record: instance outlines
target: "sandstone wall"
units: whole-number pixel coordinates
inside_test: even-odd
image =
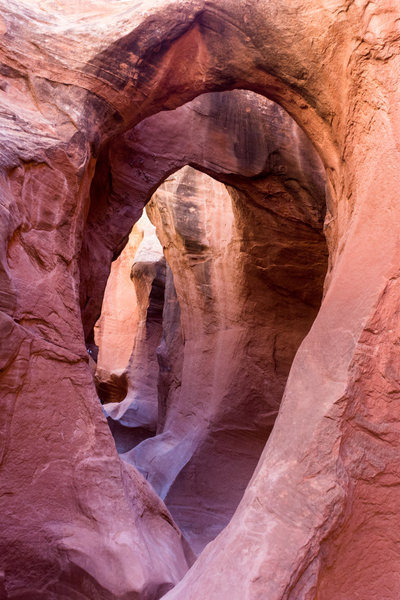
[[[161,496],[197,552],[227,524],[243,494],[274,423],[293,356],[312,323],[320,301],[325,253],[322,241],[313,248],[305,227],[298,224],[279,229],[269,213],[260,205],[249,206],[249,199],[232,189],[234,204],[225,186],[187,167],[168,179],[153,196],[149,209],[172,272],[174,284],[165,300],[174,306],[173,298],[176,290],[180,323],[172,322],[169,316],[175,309],[167,305],[164,327],[164,343],[159,351],[162,368],[168,365],[168,390],[162,378],[159,387],[161,403],[157,435],[122,456],[137,466]],[[284,192],[279,188],[282,209]],[[310,262],[310,250],[317,262]]]
[[[107,403],[104,407],[119,452],[130,450],[139,442],[156,433],[158,420],[158,373],[157,348],[161,340],[163,329],[163,315],[166,274],[166,265],[161,246],[154,229],[145,212],[139,221],[144,230],[143,238],[129,270],[129,274],[125,271],[125,283],[130,284],[135,293],[135,306],[138,324],[135,332],[129,331],[129,345],[131,353],[125,368],[118,375],[114,374],[104,384],[109,392],[116,387],[119,393],[118,397],[113,398],[110,394],[104,399]],[[121,302],[129,304],[130,298],[122,295]],[[107,327],[107,316],[99,327]],[[102,343],[107,345],[107,340],[103,338]],[[102,313],[100,321],[104,318]]]
[[[97,365],[97,378],[107,380],[113,372],[118,375],[125,370],[132,352],[132,345],[135,338],[139,320],[136,294],[131,282],[130,275],[133,263],[144,234],[143,226],[139,220],[131,230],[127,244],[119,256],[112,264],[102,304],[101,317],[95,325],[94,338],[95,343],[98,348]]]
[[[185,571],[179,536],[160,503],[134,471],[121,467],[94,391],[84,340],[78,299],[80,282],[87,334],[92,331],[105,283],[83,267],[88,248],[93,251],[88,262],[104,261],[107,266],[120,250],[146,198],[127,210],[124,232],[109,217],[117,208],[131,207],[133,198],[116,196],[101,147],[158,110],[176,108],[201,93],[246,87],[282,104],[308,134],[323,162],[329,180],[327,231],[331,267],[321,308],[293,363],[279,415],[256,472],[231,523],[206,550],[167,599],[241,598],[397,598],[399,589],[398,516],[399,511],[398,468],[397,354],[399,134],[399,10],[397,1],[297,0],[239,2],[235,0],[134,3],[113,0],[84,5],[46,0],[41,3],[2,1],[1,6],[1,274],[1,507],[1,585],[12,598],[73,597],[102,593],[104,597],[157,597]],[[105,232],[117,226],[116,243],[90,245],[84,221]],[[88,194],[96,164],[103,175]],[[97,194],[103,185],[111,194]],[[116,568],[104,569],[112,560]]]

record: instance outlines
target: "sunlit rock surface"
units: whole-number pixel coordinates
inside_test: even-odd
[[[135,331],[127,330],[128,347],[132,349],[131,354],[124,370],[120,371],[118,379],[120,396],[115,403],[110,396],[104,407],[119,452],[127,451],[144,439],[156,433],[158,418],[158,371],[157,348],[161,341],[166,273],[166,264],[160,243],[156,235],[154,227],[149,220],[146,211],[138,222],[143,231],[143,237],[132,261],[130,270],[124,269],[124,286],[129,282],[134,291],[135,318],[137,325]],[[99,325],[100,332],[108,329],[107,323],[108,319],[102,312]],[[130,293],[126,297],[122,293],[119,300],[123,306],[128,307],[131,301]],[[118,296],[119,280],[108,281],[107,290],[112,286]],[[112,333],[111,343],[116,343],[125,341]],[[108,342],[103,336],[99,336],[100,350]],[[113,380],[111,376],[109,384],[112,388]]]
[[[118,374],[124,372],[128,364],[132,351],[132,347],[137,331],[139,318],[136,293],[131,281],[130,275],[135,256],[142,241],[145,230],[142,223],[142,217],[132,229],[127,244],[119,256],[112,264],[102,304],[101,317],[96,324],[94,340],[99,349],[96,359],[97,365],[97,379],[106,381],[113,373]]]

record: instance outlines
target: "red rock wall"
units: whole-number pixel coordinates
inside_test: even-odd
[[[58,170],[56,161],[51,167],[34,165],[14,170],[5,197],[13,201],[13,225],[17,227],[8,244],[6,259],[8,279],[12,282],[14,303],[12,315],[2,312],[2,366],[1,383],[2,415],[1,540],[0,557],[7,595],[15,598],[56,597],[77,598],[84,594],[99,593],[105,598],[121,597],[128,593],[155,594],[167,589],[181,577],[186,567],[180,534],[155,494],[138,473],[122,465],[117,455],[94,389],[83,339],[79,310],[76,259],[67,228],[74,225],[57,206],[62,200],[67,211],[72,210],[73,198],[79,191],[78,183],[72,174],[61,189],[57,175],[68,162],[64,154]],[[61,197],[35,196],[40,180],[47,190],[57,190]],[[156,555],[152,556],[148,550],[155,535],[163,540]],[[110,519],[105,509],[111,505],[116,514]],[[111,563],[118,567],[104,568]]]
[[[93,230],[112,228],[110,196],[93,195],[88,207],[89,186],[101,145],[162,108],[176,108],[203,92],[246,87],[280,102],[305,130],[321,156],[329,182],[327,232],[330,252],[330,270],[322,306],[292,365],[277,423],[237,512],[224,532],[211,544],[168,598],[301,598],[398,597],[398,500],[396,462],[397,409],[395,404],[397,363],[395,326],[397,312],[399,148],[399,10],[397,1],[287,0],[280,2],[223,0],[219,2],[154,3],[139,6],[113,1],[87,4],[77,16],[75,3],[1,3],[1,235],[1,429],[4,433],[1,469],[1,584],[13,598],[90,595],[93,586],[105,596],[155,596],[184,571],[177,531],[168,524],[150,491],[130,502],[142,484],[133,471],[133,488],[122,470],[95,395],[84,344],[78,304],[80,241],[90,248],[89,238],[83,231],[86,214],[100,213]],[[101,299],[104,284],[92,295],[96,285],[82,255],[82,300],[93,321],[100,308],[90,306],[90,297]],[[110,261],[123,245],[118,232],[119,245],[92,245],[91,261]],[[139,206],[126,211],[128,231],[139,212]],[[106,167],[100,185],[112,187]],[[134,541],[124,543],[127,524]],[[111,555],[116,569],[106,570]]]
[[[128,242],[118,258],[112,264],[102,304],[101,317],[95,325],[94,340],[99,349],[97,359],[96,377],[100,380],[107,381],[112,374],[120,375],[125,370],[128,364],[137,330],[139,317],[135,289],[131,282],[130,274],[136,253],[143,238],[144,233],[142,224],[138,221],[132,229]]]

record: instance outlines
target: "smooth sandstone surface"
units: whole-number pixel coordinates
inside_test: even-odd
[[[330,264],[322,306],[292,365],[278,418],[254,475],[230,524],[205,550],[181,582],[164,597],[169,599],[323,599],[374,598],[393,600],[399,596],[398,516],[399,512],[397,335],[400,158],[399,9],[397,1],[283,0],[279,3],[262,0],[197,0],[137,2],[34,2],[2,0],[0,4],[1,64],[1,152],[0,291],[1,496],[1,585],[10,598],[157,598],[180,578],[186,568],[180,535],[147,484],[118,458],[95,392],[85,345],[79,302],[80,286],[86,335],[91,334],[105,285],[87,265],[117,257],[148,196],[137,201],[114,193],[107,165],[100,177],[104,146],[147,117],[163,109],[174,109],[202,93],[245,87],[279,102],[307,133],[323,161],[328,183],[326,231]],[[90,245],[90,231],[114,229],[117,243]],[[125,232],[110,217],[118,206],[127,206]],[[111,194],[98,193],[108,184]],[[98,178],[90,186],[97,165]]]
[[[106,384],[108,389],[118,387],[119,397],[113,398],[111,393],[106,399],[104,407],[119,453],[129,450],[142,440],[155,434],[158,426],[158,372],[157,348],[161,342],[165,284],[166,280],[166,264],[161,245],[156,235],[154,228],[145,211],[138,222],[143,231],[143,238],[136,252],[128,273],[124,271],[124,283],[121,287],[118,279],[113,278],[113,267],[106,288],[114,291],[120,298],[120,302],[127,307],[131,306],[135,311],[137,326],[135,331],[125,331],[129,338],[128,347],[132,349],[124,370],[111,374]],[[121,339],[115,330],[108,339],[102,336],[100,349],[110,341],[111,345],[121,343]],[[99,325],[99,332],[107,331],[108,316],[102,312]],[[125,295],[122,288],[128,284],[133,288],[135,299],[131,304],[131,294]],[[124,326],[123,322],[119,321],[120,326]]]
[[[238,92],[205,95],[178,110],[160,114],[145,121],[109,150],[110,174],[115,189],[141,198],[177,166],[189,162],[231,185],[236,216],[224,187],[189,169],[187,177],[169,175],[163,200],[157,191],[155,205],[159,205],[158,232],[170,264],[179,301],[179,318],[183,309],[182,333],[174,335],[177,325],[166,315],[165,337],[173,338],[171,346],[164,343],[158,352],[161,370],[158,388],[160,405],[156,436],[123,456],[141,470],[168,505],[197,552],[226,525],[241,497],[273,425],[294,354],[313,321],[321,299],[322,283],[326,268],[326,246],[321,232],[325,207],[324,183],[320,164],[307,139],[289,116],[274,104],[252,93]],[[119,424],[128,425],[126,408],[132,406],[133,426],[146,422],[146,406],[138,372],[136,401],[132,405],[128,395],[121,405],[110,407]],[[124,450],[121,437],[130,438],[127,430],[112,426],[119,450]],[[112,243],[91,229],[90,245]],[[146,352],[140,361],[142,373],[148,372],[149,358]],[[101,263],[89,265],[97,270],[97,282],[103,275]],[[229,222],[238,221],[233,235]],[[138,443],[134,433],[129,445]],[[113,220],[122,219],[117,209]],[[144,304],[147,309],[148,297],[145,293]],[[238,456],[232,460],[232,447]]]
[[[99,350],[96,359],[97,367],[96,372],[97,378],[107,380],[113,373],[118,374],[126,370],[132,351],[132,345],[136,335],[139,319],[137,303],[137,296],[131,282],[130,275],[133,263],[145,233],[141,218],[131,230],[128,241],[120,255],[112,264],[102,304],[101,317],[95,325],[94,338],[95,343]]]
[[[164,340],[158,351],[160,367],[159,394],[160,401],[157,434],[121,456],[138,467],[164,500],[196,553],[226,526],[243,494],[274,423],[293,356],[315,317],[321,296],[325,252],[322,237],[320,241],[320,273],[314,263],[299,264],[301,257],[309,259],[310,244],[303,227],[298,226],[304,237],[299,239],[295,226],[276,229],[276,220],[261,206],[248,207],[248,200],[232,189],[233,200],[224,185],[188,166],[169,177],[153,196],[147,210],[157,229],[173,278],[174,287],[165,295]],[[303,289],[292,289],[304,280],[308,282],[308,303],[302,297]],[[170,319],[176,293],[178,305],[177,322]],[[271,232],[266,243],[265,231]],[[278,279],[281,287],[273,286]],[[314,283],[314,295],[309,294]]]

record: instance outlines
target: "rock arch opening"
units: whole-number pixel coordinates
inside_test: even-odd
[[[115,279],[122,268],[135,282],[140,316],[130,318],[137,336],[128,368],[110,374],[110,369],[98,373],[98,387],[121,457],[138,468],[165,502],[196,554],[227,525],[243,494],[272,429],[294,355],[313,322],[319,308],[327,265],[327,250],[323,232],[325,209],[325,185],[322,167],[310,143],[292,119],[277,105],[249,91],[206,94],[178,110],[153,116],[131,132],[108,154],[114,162],[113,184],[119,186],[118,176],[133,187],[133,193],[150,193],[157,180],[159,185],[146,209],[157,230],[158,239],[148,223],[139,221],[139,228],[133,231],[112,275]],[[100,372],[106,362],[107,315],[103,311],[97,336],[103,342],[100,351]],[[146,232],[136,258],[132,257],[142,230]],[[110,299],[119,295],[117,278],[109,291]],[[111,353],[114,364],[121,360],[116,347]],[[125,333],[130,327],[123,318],[118,321]],[[119,343],[111,332],[111,349]],[[109,298],[105,311],[112,320]],[[168,261],[166,267],[161,245]]]

